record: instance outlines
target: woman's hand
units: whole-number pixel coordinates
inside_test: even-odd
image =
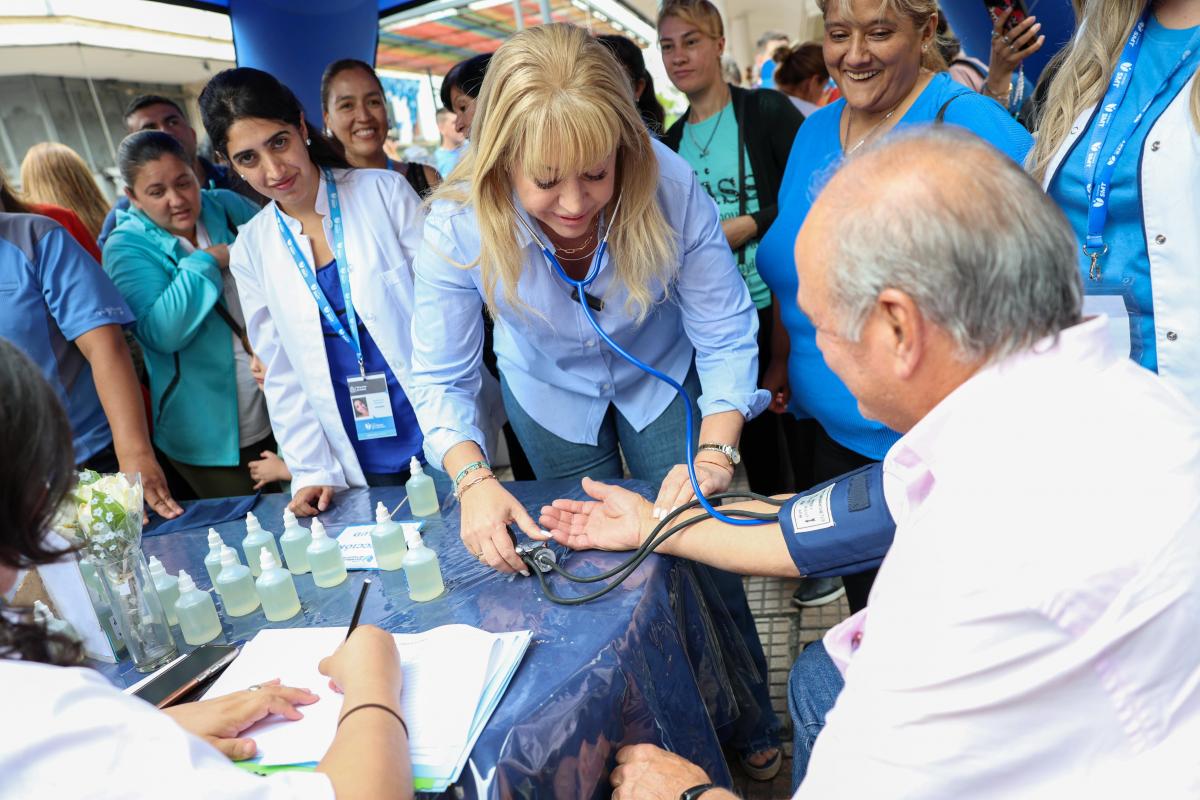
[[[514,521],[526,535],[538,540],[545,538],[525,508],[495,478],[482,481],[461,496],[461,538],[468,551],[477,559],[502,572],[527,574],[527,568],[515,551],[506,525]],[[465,483],[478,479],[479,473],[474,473]]]
[[[251,374],[260,390],[264,385],[266,372],[265,363],[256,355],[252,355],[251,359],[250,368]]]
[[[1004,26],[1014,10],[1010,9],[996,17],[992,38],[992,49],[989,64],[989,73],[985,86],[986,93],[1004,103],[1007,99],[1011,86],[1013,73],[1024,60],[1041,49],[1045,42],[1045,35],[1038,35],[1042,25],[1031,15],[1017,25],[1008,33],[1004,33]]]
[[[219,269],[223,271],[229,269],[229,249],[227,244],[217,244],[204,249],[204,251],[214,258],[217,261]]]
[[[653,529],[652,506],[644,498],[628,490],[584,477],[582,481],[582,489],[593,501],[584,501],[560,499],[541,509],[540,524],[560,543],[577,550],[597,549],[611,551],[623,551],[635,549],[640,546],[646,533]]]
[[[722,220],[721,224],[723,232],[731,249],[735,251],[757,236],[758,232],[757,224],[751,215],[743,215]]]
[[[392,635],[375,626],[363,624],[357,627],[347,640],[341,644],[335,652],[321,661],[318,666],[319,671],[330,678],[329,685],[333,690],[346,695],[354,695],[355,702],[367,702],[360,695],[378,694],[382,702],[395,703],[399,701],[403,680],[398,651]]]
[[[212,699],[181,704],[165,709],[165,713],[187,731],[207,740],[232,760],[242,760],[252,757],[257,751],[255,742],[249,738],[239,738],[240,733],[268,715],[276,714],[290,720],[298,720],[304,716],[296,707],[315,703],[319,698],[309,690],[284,686],[276,679],[262,684],[255,690],[244,690]]]
[[[786,413],[790,399],[790,389],[787,360],[786,358],[772,358],[764,372],[760,387],[767,390],[771,393],[771,399],[768,410],[776,414]]]
[[[333,487],[317,485],[305,487],[294,492],[288,507],[296,516],[314,516],[328,509],[334,493]]]
[[[251,478],[255,481],[253,488],[257,491],[272,482],[286,482],[291,480],[292,476],[286,464],[274,451],[265,450],[260,453],[260,460],[250,461],[248,467]]]
[[[695,496],[686,465],[680,464],[672,468],[664,480],[654,506],[656,514],[661,515],[693,500]],[[728,465],[727,461],[711,461],[703,454],[695,459],[694,465],[701,492],[706,496],[726,491],[731,484],[734,472],[733,467]]]

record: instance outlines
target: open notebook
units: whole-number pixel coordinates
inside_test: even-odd
[[[509,683],[530,642],[530,631],[494,634],[466,625],[450,625],[415,634],[395,634],[404,676],[400,710],[410,731],[410,751],[417,791],[443,791],[457,779],[474,744]],[[258,746],[260,768],[318,762],[333,739],[342,700],[316,668],[321,658],[334,651],[346,635],[345,627],[267,629],[260,631],[210,689],[207,696],[218,696],[275,678],[288,685],[309,689],[320,696],[319,702],[301,708],[304,719],[291,722],[278,717],[267,718],[241,735],[254,738]]]

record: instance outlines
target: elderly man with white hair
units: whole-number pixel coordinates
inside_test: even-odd
[[[971,135],[945,127],[896,137],[851,159],[824,187],[797,240],[800,306],[813,322],[824,359],[855,395],[864,414],[904,433],[882,463],[883,491],[897,529],[866,608],[800,655],[791,686],[800,797],[1122,797],[1151,791],[1157,797],[1200,797],[1200,643],[1200,417],[1182,396],[1109,345],[1104,318],[1083,319],[1074,237],[1061,211],[1017,165]],[[796,534],[786,504],[778,524],[731,531],[709,518],[667,539],[660,551],[748,574],[797,575]],[[635,494],[584,479],[593,502],[559,501],[542,511],[542,522],[560,542],[576,548],[631,549],[653,528],[650,505]],[[648,744],[620,750],[612,779],[617,798],[731,797],[688,761]],[[777,511],[766,503],[745,503],[746,509]]]

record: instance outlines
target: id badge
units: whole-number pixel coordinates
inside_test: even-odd
[[[347,380],[351,404],[359,441],[395,436],[397,433],[387,386],[385,373],[366,374],[365,378],[358,376],[349,376]]]

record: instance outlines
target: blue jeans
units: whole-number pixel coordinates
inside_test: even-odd
[[[833,706],[844,685],[843,679],[820,640],[808,645],[800,654],[794,664],[789,677],[788,688],[788,706],[793,725],[793,751],[792,790],[794,793],[805,777],[814,744],[825,723],[826,715]]]
[[[601,424],[596,445],[572,443],[548,431],[522,409],[501,374],[502,399],[511,425],[522,445],[537,477],[542,480],[592,478],[598,480],[620,480],[623,476],[621,457],[623,453],[633,478],[645,481],[657,488],[673,466],[684,462],[685,408],[682,398],[677,397],[656,420],[639,432],[611,404]],[[698,571],[709,573],[748,649],[758,673],[758,678],[750,687],[757,709],[745,709],[734,722],[720,729],[721,739],[744,756],[779,746],[781,724],[771,705],[767,681],[768,675],[767,663],[740,576],[710,567],[698,566]],[[682,383],[690,398],[698,436],[700,416],[696,401],[702,389],[694,366]]]

